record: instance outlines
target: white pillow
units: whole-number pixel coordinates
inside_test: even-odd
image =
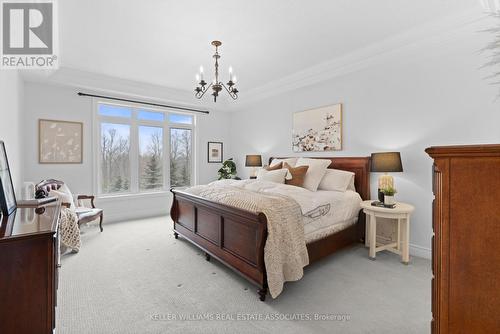
[[[320,159],[299,158],[295,166],[295,167],[302,166],[309,166],[304,180],[303,187],[309,190],[313,191],[317,191],[319,185],[322,179],[326,172],[327,168],[331,163],[331,160]]]
[[[356,191],[355,184],[355,176],[353,176],[347,188],[347,190],[349,190]]]
[[[52,190],[49,192],[49,196],[53,196],[58,197],[61,201],[62,203],[66,203],[70,204],[70,209],[74,209],[75,207],[72,193],[66,185],[67,184],[63,184],[58,190]]]
[[[281,162],[285,163],[284,162],[288,163],[291,167],[295,167],[296,163],[299,158],[295,157],[291,157],[293,158],[279,159],[273,159],[270,164],[270,166],[273,166],[278,164]]]
[[[352,172],[334,169],[327,169],[325,174],[320,183],[317,189],[325,190],[329,190],[345,192],[347,190],[348,190],[351,183],[354,184],[354,173]]]
[[[284,184],[285,182],[285,177],[288,173],[288,169],[281,169],[270,171],[267,170],[263,168],[260,168],[257,175],[257,180],[267,181]]]

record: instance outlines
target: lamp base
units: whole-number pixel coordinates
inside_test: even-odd
[[[385,174],[380,176],[379,175],[378,184],[378,188],[380,189],[384,189],[389,187],[394,188],[394,178],[390,175]]]
[[[256,167],[252,167],[252,170],[250,176],[251,179],[255,179],[257,176],[257,169]]]

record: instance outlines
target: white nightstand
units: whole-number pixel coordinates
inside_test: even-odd
[[[374,206],[371,205],[372,199],[361,203],[362,208],[367,217],[366,222],[365,246],[369,247],[369,255],[371,259],[375,259],[376,253],[383,250],[387,250],[401,255],[402,262],[407,265],[409,261],[410,218],[410,214],[414,211],[414,207],[409,204],[398,202],[394,209]],[[377,244],[376,240],[377,218],[387,218],[397,220],[397,238],[396,242],[385,244]]]

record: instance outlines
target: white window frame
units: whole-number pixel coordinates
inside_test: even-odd
[[[170,108],[153,107],[138,103],[121,103],[112,101],[105,99],[93,98],[93,119],[92,123],[93,131],[93,146],[92,153],[94,162],[93,166],[94,192],[100,198],[133,197],[138,197],[160,195],[168,193],[170,186],[170,128],[191,130],[191,173],[190,177],[192,186],[197,183],[196,157],[197,157],[196,136],[197,138],[196,129],[197,118],[195,114],[183,112]],[[103,193],[101,187],[101,123],[109,123],[130,125],[130,149],[129,153],[130,165],[130,187],[129,192]],[[163,134],[163,188],[158,190],[140,191],[139,178],[139,126],[146,126],[162,128]],[[131,118],[99,115],[99,104],[123,107],[131,109],[132,113]],[[140,120],[137,118],[139,110],[163,113],[165,117],[164,121],[160,121]],[[193,124],[176,123],[170,122],[170,115],[173,114],[191,116],[193,120]]]

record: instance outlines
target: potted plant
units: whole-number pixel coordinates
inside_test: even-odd
[[[387,205],[393,205],[396,203],[395,198],[394,196],[397,192],[395,188],[389,186],[381,190],[384,195],[384,204]]]
[[[218,170],[218,174],[219,180],[226,179],[234,179],[236,176],[236,165],[233,160],[232,158],[231,158],[224,161],[221,168]]]

